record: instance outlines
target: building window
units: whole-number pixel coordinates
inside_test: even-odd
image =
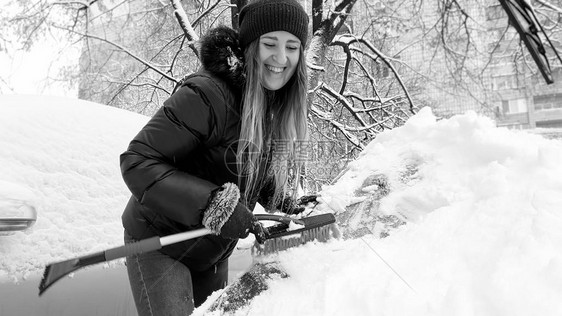
[[[552,71],[552,77],[553,77],[555,81],[562,81],[562,67],[557,67],[559,68],[554,68]],[[559,50],[562,51],[562,49]]]
[[[562,108],[562,93],[558,93],[556,94],[552,94],[540,95],[533,97],[534,105],[535,110],[543,110],[558,109]]]
[[[487,20],[494,20],[501,19],[506,17],[506,13],[505,13],[501,4],[496,4],[498,5],[492,5],[486,8],[486,12]]]
[[[377,75],[378,78],[389,78],[390,76],[390,69],[385,63],[381,61],[382,62],[375,62],[373,63],[374,67],[374,71]]]
[[[527,104],[526,99],[522,98],[521,99],[507,100],[502,100],[502,109],[504,114],[512,114],[523,113],[527,112]]]
[[[517,77],[517,76],[512,74],[508,75],[492,76],[492,90],[497,91],[497,90],[516,89],[518,88],[518,84]]]
[[[502,112],[505,113],[509,113],[509,101],[507,100],[502,100]]]

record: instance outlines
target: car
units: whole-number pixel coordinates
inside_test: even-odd
[[[93,265],[79,270],[59,280],[39,297],[39,287],[43,272],[48,264],[66,260],[118,246],[123,245],[123,229],[120,216],[131,194],[122,180],[119,168],[119,157],[133,137],[148,120],[146,116],[92,102],[72,98],[24,95],[0,95],[0,315],[68,316],[81,315],[137,315],[130,288],[124,259]],[[250,250],[237,248],[230,260],[229,275],[231,281],[241,274],[252,262]]]

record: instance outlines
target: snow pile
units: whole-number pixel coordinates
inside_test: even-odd
[[[269,279],[268,288],[234,314],[243,315],[559,315],[562,310],[562,211],[562,142],[523,132],[496,128],[492,122],[472,113],[437,121],[429,109],[423,109],[404,126],[382,134],[368,146],[358,160],[350,164],[348,172],[335,184],[322,190],[323,208],[336,210],[340,215],[354,208],[364,215],[359,221],[350,216],[347,228],[353,229],[365,228],[369,233],[360,238],[308,244],[261,260],[275,261],[290,277]],[[0,96],[0,185],[33,192],[33,204],[37,206],[38,220],[30,230],[0,237],[0,281],[20,280],[41,273],[45,264],[122,244],[121,212],[129,196],[119,171],[119,155],[147,120],[144,116],[87,102],[60,98]],[[379,238],[379,222],[369,220],[367,209],[382,216],[393,216],[407,224],[392,229],[386,238]],[[209,301],[194,314],[203,316],[213,302]]]
[[[408,223],[391,231],[389,237],[381,239],[372,234],[356,239],[304,246],[290,250],[276,258],[290,277],[270,282],[270,289],[255,298],[251,305],[238,311],[237,315],[557,315],[562,311],[562,230],[562,142],[550,140],[524,132],[496,128],[492,122],[473,113],[438,121],[427,107],[400,128],[383,133],[366,148],[359,159],[350,164],[348,172],[335,184],[321,191],[325,204],[341,213],[361,204],[372,206],[371,212],[387,216],[393,215]],[[369,230],[376,232],[377,221],[364,222]],[[366,180],[374,177],[383,185],[365,185]]]

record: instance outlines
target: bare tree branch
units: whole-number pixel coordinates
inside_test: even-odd
[[[337,121],[330,117],[330,115],[324,112],[319,109],[313,104],[310,108],[311,112],[317,117],[322,120],[327,121],[330,125],[334,127],[341,132],[348,141],[356,147],[363,150],[364,147],[358,139],[351,133],[346,130],[343,125],[337,122]]]
[[[363,127],[367,126],[367,125],[363,120],[357,113],[353,108],[353,107],[347,100],[347,99],[337,92],[330,87],[325,84],[321,84],[320,89],[325,92],[329,95],[334,98],[347,109],[350,113]]]
[[[196,27],[202,19],[203,19],[211,13],[218,5],[221,1],[222,0],[216,0],[214,4],[211,5],[194,20],[193,23],[191,23],[192,28]]]
[[[356,42],[364,45],[370,50],[376,54],[391,70],[394,74],[398,82],[402,88],[410,104],[410,113],[415,114],[414,110],[415,106],[413,101],[400,75],[393,65],[384,54],[383,54],[372,44],[368,41],[363,38],[358,38],[350,34],[345,35],[341,36],[333,42],[341,46],[347,45],[348,46]]]
[[[87,1],[71,0],[65,1],[59,0],[61,1],[55,1],[51,3],[54,5],[61,5],[65,6],[70,5],[77,4],[82,6],[83,7],[79,9],[85,9],[89,7],[93,4],[97,2],[98,0]]]
[[[157,73],[163,77],[173,82],[177,82],[179,80],[171,76],[170,76],[149,62],[138,56],[130,51],[126,48],[105,38],[90,34],[85,34],[72,30],[64,29],[70,31],[76,34],[84,37],[98,40],[104,42],[113,46],[117,48],[121,51],[125,53],[135,60],[139,62]]]
[[[555,11],[560,14],[562,14],[562,8],[556,6],[546,1],[542,0],[534,0],[538,3],[542,5]]]

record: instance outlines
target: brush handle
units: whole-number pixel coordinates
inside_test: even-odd
[[[295,222],[295,223],[300,225],[304,225],[304,221],[300,219],[294,218],[287,216],[283,215],[265,214],[256,214],[255,216],[257,220],[262,221],[274,221],[285,224],[289,225],[291,222]]]
[[[105,261],[110,261],[115,259],[120,258],[151,251],[157,250],[161,248],[160,238],[157,236],[153,237],[125,244],[125,245],[109,249],[104,252],[105,256]]]
[[[212,230],[205,228],[201,228],[195,230],[179,233],[166,236],[160,238],[160,242],[162,246],[164,246],[195,238],[201,237],[205,235],[212,234]]]
[[[210,229],[202,228],[196,230],[179,233],[162,237],[156,236],[138,241],[129,243],[121,246],[106,250],[104,253],[105,257],[105,261],[110,261],[115,259],[151,251],[159,250],[164,246],[203,236],[211,233]]]
[[[117,247],[91,254],[47,265],[45,269],[44,274],[39,286],[39,296],[54,283],[70,273],[84,267],[95,264],[141,253],[157,250],[167,245],[203,236],[212,233],[209,229],[204,228],[162,237],[157,236],[130,243]]]

